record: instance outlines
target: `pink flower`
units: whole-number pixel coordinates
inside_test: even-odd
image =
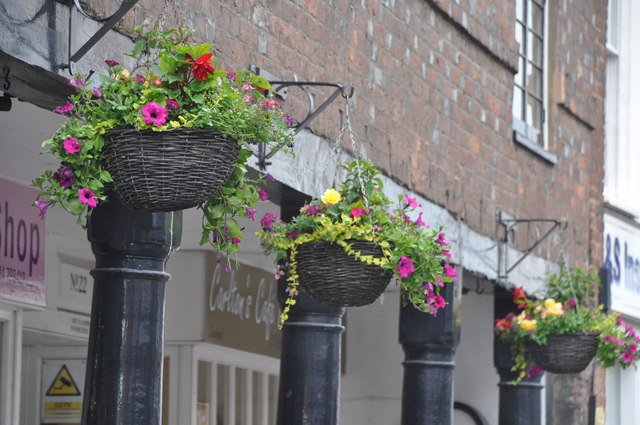
[[[70,80],[69,85],[73,87],[78,91],[85,86],[85,79],[83,78],[74,77]]]
[[[399,272],[400,277],[404,278],[405,277],[409,276],[410,274],[414,272],[413,261],[409,258],[404,256],[400,256],[399,262],[395,270]]]
[[[621,355],[622,362],[623,361],[627,363],[631,363],[634,361],[634,357],[632,353],[627,352]]]
[[[170,109],[174,109],[179,107],[180,106],[176,101],[169,99],[167,99],[166,102],[167,108]]]
[[[604,342],[607,342],[615,338],[613,337],[615,336],[609,335],[608,335],[602,338],[603,343]]]
[[[612,341],[612,344],[618,346],[619,346],[623,345],[623,343],[621,339],[620,338],[616,338],[616,339]]]
[[[77,138],[73,137],[75,138],[65,139],[63,143],[64,145],[64,149],[65,149],[67,153],[76,153],[80,151],[81,147],[81,145],[77,142]]]
[[[232,271],[232,269],[229,263],[226,267],[225,270],[227,273],[231,273]]]
[[[228,69],[226,69],[227,74],[226,76],[227,78],[232,80],[235,81],[237,80],[235,73]]]
[[[268,195],[265,190],[261,187],[260,187],[258,191],[259,197],[259,198],[261,201],[265,201],[268,200]]]
[[[237,237],[233,238],[231,240],[232,243],[237,244],[241,243],[241,239]]]
[[[275,178],[269,173],[266,174],[262,176],[266,181],[275,182]]]
[[[40,209],[39,214],[40,218],[43,219],[45,218],[45,215],[48,208],[53,202],[47,199],[43,198],[35,201],[35,206]]]
[[[160,126],[164,124],[168,115],[168,109],[164,108],[160,105],[154,102],[149,102],[141,111],[147,124],[153,124],[157,126]]]
[[[540,366],[536,365],[532,365],[526,372],[528,378],[535,377],[539,376],[543,371],[543,370]]]
[[[253,221],[255,221],[255,215],[257,211],[254,209],[248,206],[245,206],[245,211],[249,218]]]
[[[256,103],[254,99],[250,96],[249,95],[245,95],[243,99],[244,102]]]
[[[291,239],[295,239],[298,235],[299,234],[299,230],[298,229],[294,229],[294,230],[286,234],[287,238]]]
[[[451,258],[451,255],[449,250],[444,250],[444,249],[441,251],[442,255],[446,256],[447,258]]]
[[[351,211],[351,215],[353,218],[357,218],[360,216],[365,214],[365,212],[363,208],[361,207],[357,208],[353,208]]]
[[[74,106],[71,102],[67,101],[65,105],[58,109],[54,109],[53,112],[59,113],[62,114],[66,114],[72,111],[74,107]]]
[[[631,353],[635,353],[637,350],[638,346],[635,344],[631,344],[629,347],[628,351]]]
[[[248,84],[244,84],[246,85],[243,85],[243,89],[246,90],[253,90],[256,88],[253,86]]]
[[[420,212],[418,217],[415,222],[416,225],[421,226],[427,228],[429,228],[429,226],[425,224],[425,223],[422,219],[423,212]]]
[[[102,94],[101,88],[97,87],[94,87],[91,91],[94,96],[99,98],[103,97],[103,92]]]
[[[79,195],[78,198],[81,203],[85,203],[86,204],[90,207],[95,208],[97,205],[98,201],[92,191],[87,188],[83,188],[78,190]]]
[[[136,77],[135,78],[138,83],[145,83],[147,81],[145,77],[141,75],[136,75]]]
[[[457,274],[456,270],[447,264],[445,264],[444,267],[444,271],[445,275],[454,280],[456,280],[457,276]]]
[[[443,233],[439,233],[436,242],[437,243],[442,246],[448,246],[451,245],[444,240],[445,236]]]
[[[567,302],[570,307],[575,307],[577,304],[574,298],[570,298]]]
[[[407,195],[405,195],[403,199],[407,204],[413,208],[417,208],[422,206],[417,202],[418,201],[414,198],[410,197]]]
[[[112,60],[105,60],[105,64],[106,63],[108,67],[113,67],[118,65],[120,64],[116,61]]]
[[[262,218],[260,222],[262,229],[267,231],[271,230],[271,227],[273,223],[278,217],[277,215],[270,213],[266,213]]]
[[[433,305],[437,308],[441,308],[445,307],[446,303],[444,298],[442,296],[438,295],[434,295],[431,299],[433,301]]]

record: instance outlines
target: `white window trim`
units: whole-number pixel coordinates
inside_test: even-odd
[[[12,310],[0,308],[0,321],[4,322],[5,327],[2,337],[2,346],[0,368],[0,422],[10,424],[18,424],[20,419],[21,364],[22,330],[22,309]]]
[[[265,374],[279,376],[280,361],[279,359],[206,343],[199,344],[166,346],[165,355],[169,357],[170,366],[169,381],[169,425],[184,424],[195,424],[197,407],[198,361],[204,361],[210,362],[215,365],[220,364],[246,369],[250,371],[258,371]],[[215,368],[212,368],[212,379],[216,372]]]
[[[633,71],[640,68],[640,60],[634,55],[635,41],[640,39],[640,30],[633,24],[640,16],[640,6],[637,1],[627,0],[620,0],[618,10],[618,46],[614,46],[607,42],[607,57],[617,57],[617,85],[618,89],[615,94],[607,93],[606,133],[604,198],[607,203],[635,217],[640,217],[640,200],[635,195],[635,187],[640,181],[640,171],[636,164],[637,158],[640,153],[640,144],[637,140],[640,135],[640,128],[634,118],[640,108],[640,104],[637,99],[640,94],[640,85],[632,77]],[[610,108],[610,102],[615,102],[615,108]]]
[[[557,156],[549,151],[549,76],[549,37],[549,9],[547,0],[543,0],[544,5],[543,40],[543,56],[542,67],[543,89],[542,98],[543,116],[543,121],[541,131],[543,147],[536,141],[535,130],[524,121],[518,117],[513,116],[512,119],[513,138],[515,142],[537,155],[551,164],[555,165],[558,161]]]

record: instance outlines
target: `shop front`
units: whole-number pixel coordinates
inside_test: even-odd
[[[604,250],[605,266],[610,270],[611,278],[611,310],[618,312],[627,325],[632,326],[636,333],[640,332],[640,227],[637,222],[611,212],[606,212],[604,216]],[[607,371],[607,424],[616,425],[635,425],[640,424],[640,407],[636,400],[640,394],[640,373],[633,367],[623,369],[616,367]]]

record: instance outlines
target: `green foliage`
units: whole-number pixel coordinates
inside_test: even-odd
[[[513,342],[516,351],[514,371],[521,371],[517,382],[527,375],[528,372],[536,368],[526,350],[526,343],[531,342],[546,346],[549,335],[571,333],[594,332],[598,334],[599,341],[596,356],[605,368],[618,364],[624,368],[634,364],[640,357],[638,347],[640,340],[632,327],[626,325],[617,313],[605,314],[601,306],[594,307],[599,281],[596,270],[592,267],[585,271],[578,267],[570,268],[561,263],[559,272],[548,276],[543,300],[528,298],[522,288],[515,288],[514,293],[514,302],[520,310],[520,314],[511,313],[502,319],[496,319],[495,330],[502,339]]]
[[[280,104],[267,96],[272,91],[265,79],[245,70],[234,72],[224,69],[210,52],[213,45],[192,43],[192,31],[181,29],[160,31],[156,28],[146,32],[140,27],[135,30],[139,37],[128,56],[136,59],[136,65],[130,72],[114,61],[104,61],[109,65],[108,73],[93,77],[94,85],[89,84],[90,76],[77,74],[69,83],[77,92],[70,97],[66,106],[55,111],[68,116],[68,120],[43,144],[47,153],[60,160],[60,169],[47,170],[33,182],[41,191],[37,199],[47,207],[55,204],[78,216],[78,223],[82,223],[96,204],[106,200],[105,186],[112,181],[103,163],[104,133],[113,128],[124,127],[166,132],[180,127],[210,129],[224,135],[238,143],[266,144],[267,148],[292,141],[295,134],[290,127],[291,118],[283,112]],[[202,243],[209,242],[216,248],[229,253],[237,250],[237,239],[242,237],[235,217],[248,217],[247,210],[252,210],[259,197],[257,182],[248,181],[245,164],[252,152],[244,149],[238,159],[232,174],[224,186],[200,207],[204,214]],[[64,145],[74,137],[81,148],[78,152],[71,151]],[[93,197],[91,201],[80,197],[78,190],[90,189]],[[162,113],[150,114],[149,107],[156,105]],[[68,177],[62,180],[61,171]]]
[[[382,181],[374,164],[368,161],[354,161],[343,165],[348,174],[339,189],[328,189],[320,200],[315,200],[300,209],[300,213],[287,224],[271,215],[263,217],[262,228],[257,234],[266,252],[275,252],[279,260],[288,262],[289,272],[287,280],[289,296],[281,316],[281,324],[287,319],[290,306],[294,304],[299,284],[298,280],[296,256],[298,247],[303,243],[317,241],[327,241],[341,246],[347,254],[362,262],[379,266],[382,272],[392,270],[401,286],[404,301],[409,302],[422,311],[435,315],[445,302],[439,294],[441,286],[454,281],[455,271],[443,263],[449,255],[449,247],[440,229],[431,229],[422,222],[421,214],[416,218],[409,217],[419,206],[414,198],[399,196],[395,209],[391,211],[392,203],[383,192]],[[375,241],[382,249],[383,255],[379,259],[354,250],[348,241],[352,239]]]

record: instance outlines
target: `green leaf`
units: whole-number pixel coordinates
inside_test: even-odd
[[[142,52],[146,45],[146,40],[139,38],[135,43],[134,47],[131,52],[132,57],[133,56],[137,56]]]

